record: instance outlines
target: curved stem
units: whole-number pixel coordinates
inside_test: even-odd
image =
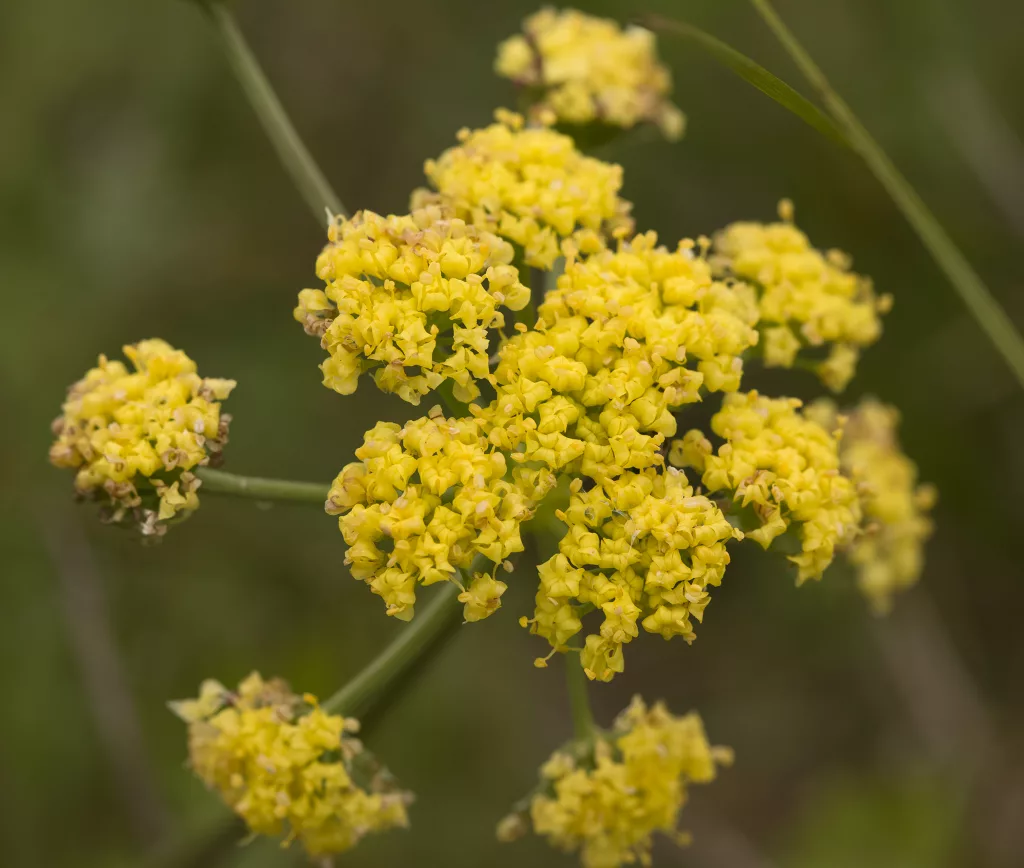
[[[844,101],[832,87],[822,71],[775,11],[770,0],[751,0],[752,4],[809,82],[818,92],[827,109],[842,128],[852,147],[862,158],[901,211],[1013,373],[1020,385],[1024,388],[1024,340],[1003,308],[914,189]]]
[[[574,733],[574,737],[578,740],[587,740],[591,739],[596,728],[587,693],[587,679],[580,660],[579,654],[574,651],[570,651],[562,656],[565,660],[567,683]]]
[[[200,0],[201,4],[210,16],[221,36],[227,58],[283,165],[320,226],[331,217],[324,214],[348,216],[344,206],[300,138],[244,37],[234,17],[221,0]]]
[[[318,483],[245,476],[207,468],[200,468],[195,471],[196,475],[202,482],[201,491],[264,500],[310,502],[323,508],[329,494],[330,486]]]
[[[322,704],[324,711],[358,717],[362,715],[391,685],[405,674],[427,649],[461,618],[461,609],[454,603],[461,590],[454,582],[446,582],[436,593],[434,598],[375,659]]]

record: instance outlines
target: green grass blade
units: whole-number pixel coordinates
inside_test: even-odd
[[[234,17],[221,0],[200,0],[200,5],[210,16],[221,38],[226,57],[284,167],[319,225],[325,226],[328,219],[326,214],[348,216],[344,206],[299,136],[245,39]]]
[[[824,104],[843,131],[853,150],[861,156],[910,224],[1013,373],[1019,384],[1024,388],[1024,340],[1004,309],[915,190],[859,120],[848,105],[831,86],[823,72],[778,15],[768,0],[751,0],[753,5],[811,85],[819,94]]]
[[[649,29],[678,37],[697,45],[753,86],[790,111],[810,126],[837,143],[847,146],[851,143],[834,121],[796,90],[760,65],[732,47],[693,25],[659,15],[650,15],[641,20]]]

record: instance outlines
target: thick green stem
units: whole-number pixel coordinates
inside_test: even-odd
[[[321,227],[330,217],[326,214],[348,216],[344,206],[300,138],[245,39],[233,15],[221,0],[199,0],[216,26],[222,40],[227,58],[283,165]]]
[[[461,610],[455,601],[461,590],[454,582],[447,582],[435,592],[434,598],[373,661],[322,704],[323,710],[358,717],[412,667],[427,649],[461,618]]]
[[[563,655],[565,660],[567,683],[573,725],[574,737],[578,740],[587,740],[591,739],[596,728],[587,693],[587,678],[582,666],[578,652],[570,651]]]
[[[841,127],[854,150],[859,154],[899,208],[1014,374],[1020,385],[1024,388],[1024,340],[1005,311],[920,197],[859,120],[848,105],[831,86],[823,72],[778,15],[769,0],[751,0],[753,5],[812,86],[816,89],[829,112]]]
[[[200,467],[195,473],[202,482],[201,491],[269,501],[296,501],[314,503],[322,508],[328,497],[330,486],[319,483],[305,482],[236,475],[232,473]]]

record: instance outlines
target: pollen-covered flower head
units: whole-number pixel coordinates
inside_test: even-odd
[[[297,839],[311,857],[322,857],[348,850],[368,833],[408,826],[407,809],[412,794],[399,790],[389,774],[352,734],[359,729],[357,721],[326,713],[312,695],[295,696],[286,683],[278,679],[265,681],[254,671],[232,692],[213,679],[203,682],[198,698],[170,703],[171,709],[189,725],[189,762],[196,775],[217,792],[254,834],[286,837],[285,844]]]
[[[230,417],[222,413],[220,401],[226,399],[235,385],[235,380],[205,379],[198,375],[196,365],[185,353],[158,339],[150,339],[122,348],[132,367],[101,355],[96,366],[70,388],[61,413],[52,426],[57,438],[49,450],[50,461],[57,466],[76,470],[75,489],[80,496],[100,502],[104,520],[136,526],[145,536],[163,535],[170,520],[183,517],[198,507],[198,480],[191,471],[199,466],[218,461],[227,437]]]
[[[362,372],[371,372],[378,386],[414,404],[446,380],[452,381],[457,398],[470,400],[480,393],[476,381],[488,378],[488,330],[504,326],[503,308],[519,310],[529,302],[529,293],[512,264],[513,248],[508,242],[453,215],[435,204],[404,215],[383,217],[367,210],[330,226],[329,243],[317,259],[316,270],[326,288],[302,290],[294,315],[307,332],[320,338],[330,357],[321,365],[325,385],[344,395],[353,393]]]
[[[741,354],[756,343],[756,303],[749,288],[713,282],[707,262],[693,255],[691,242],[683,242],[675,252],[659,246],[652,232],[584,257],[571,256],[564,273],[539,309],[537,329],[522,331],[503,344],[494,374],[497,396],[487,408],[473,408],[491,440],[521,468],[563,474],[573,480],[568,507],[557,514],[566,529],[557,555],[541,567],[534,617],[522,621],[560,653],[582,628],[582,616],[593,607],[605,613],[599,630],[587,636],[582,656],[588,677],[608,680],[623,669],[622,646],[637,636],[640,626],[650,632],[693,639],[692,619],[701,620],[709,586],[719,584],[728,556],[724,544],[736,534],[714,503],[696,494],[683,473],[664,469],[663,445],[676,431],[675,410],[701,399],[702,392],[737,389],[742,371]]]
[[[458,570],[469,567],[477,555],[494,563],[494,571],[512,554],[523,550],[519,526],[533,515],[535,504],[554,483],[554,474],[511,470],[504,456],[484,437],[479,419],[446,418],[437,406],[428,416],[400,425],[382,422],[366,433],[363,445],[355,452],[359,461],[347,465],[333,482],[326,511],[340,515],[339,526],[349,548],[345,557],[354,577],[365,581],[385,602],[388,614],[407,621],[413,617],[417,586],[449,580],[459,581]],[[460,600],[466,604],[466,620],[479,620],[497,609],[505,586],[491,574],[475,575]]]
[[[458,216],[500,235],[522,248],[525,264],[549,269],[560,254],[560,242],[584,229],[610,237],[616,233],[628,234],[633,224],[629,217],[630,204],[619,197],[622,180],[622,167],[585,156],[577,149],[571,137],[542,126],[524,127],[522,116],[499,109],[495,123],[478,130],[463,129],[458,133],[459,144],[425,164],[425,173],[443,203],[454,208]],[[438,199],[424,190],[413,196],[414,205]]]
[[[793,543],[800,550],[788,557],[798,568],[797,582],[820,577],[833,560],[837,550],[854,542],[862,514],[854,482],[840,470],[839,431],[832,431],[800,411],[801,401],[788,398],[771,399],[755,392],[727,394],[720,411],[712,417],[711,429],[724,443],[716,450],[702,432],[693,429],[672,445],[672,463],[696,468],[708,493],[726,492],[732,496],[734,508],[746,534],[766,548],[792,528],[797,533]]]
[[[520,836],[529,827],[563,852],[578,852],[584,868],[610,868],[633,863],[649,864],[654,833],[661,833],[682,844],[689,838],[678,829],[680,812],[686,802],[690,785],[708,783],[715,778],[718,767],[732,762],[730,749],[710,746],[700,717],[694,712],[677,718],[660,702],[649,709],[638,696],[626,710],[621,713],[610,732],[596,734],[592,741],[571,743],[553,754],[541,770],[541,784],[522,812],[506,817],[498,827],[499,840],[508,841]]]
[[[658,59],[654,34],[638,26],[621,27],[616,21],[594,17],[572,9],[559,10],[544,8],[523,21],[523,33],[509,38],[499,46],[495,66],[496,73],[525,87],[536,108],[553,112],[559,121],[576,126],[596,122],[627,129],[644,122],[655,123],[668,139],[677,139],[683,134],[684,115],[669,99],[672,88],[671,73]]]
[[[881,334],[881,315],[891,307],[891,296],[876,296],[870,280],[852,271],[850,257],[837,250],[822,252],[812,247],[806,235],[792,223],[792,204],[786,201],[780,204],[781,221],[768,224],[737,221],[715,235],[712,261],[723,275],[751,283],[758,288],[764,362],[769,366],[792,368],[800,357],[813,367],[823,382],[834,391],[842,391],[854,374],[860,351],[878,340]]]
[[[859,586],[877,612],[884,613],[891,608],[893,595],[912,586],[920,577],[924,562],[924,545],[934,529],[928,514],[937,498],[934,486],[919,484],[917,466],[901,449],[898,437],[899,412],[894,408],[869,397],[847,413],[840,448],[840,456],[844,472],[857,483],[863,510],[864,531],[849,550],[849,558],[857,570]],[[833,424],[837,417],[836,408],[830,401],[818,401],[808,409],[824,424]]]

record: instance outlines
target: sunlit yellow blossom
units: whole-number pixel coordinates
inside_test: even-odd
[[[446,419],[436,406],[428,416],[402,425],[381,422],[365,434],[363,446],[356,450],[358,461],[345,466],[332,485],[327,506],[329,513],[340,515],[339,525],[349,547],[345,557],[354,577],[365,581],[386,603],[388,613],[406,621],[413,617],[417,586],[458,578],[456,570],[469,567],[477,554],[497,564],[523,549],[519,525],[533,515],[534,501],[507,466],[505,456],[487,441],[476,418]],[[475,579],[467,595],[467,620],[477,620],[496,610],[503,587],[481,585]],[[555,483],[551,473],[546,483],[535,475],[528,493],[541,498]]]
[[[694,492],[683,472],[671,467],[663,471],[628,472],[572,494],[568,508],[557,515],[569,528],[559,544],[559,553],[540,566],[535,616],[529,623],[533,632],[546,638],[556,651],[566,651],[568,641],[582,629],[581,615],[594,608],[603,614],[598,631],[587,635],[580,657],[588,678],[607,681],[623,670],[623,646],[638,636],[640,628],[668,639],[678,635],[691,642],[694,637],[692,620],[701,621],[709,599],[708,588],[720,585],[729,557],[725,542],[739,536],[713,501]]]
[[[308,333],[319,337],[330,357],[321,365],[325,385],[345,395],[355,391],[360,373],[371,370],[378,386],[414,404],[445,380],[452,380],[457,398],[468,401],[480,394],[477,382],[488,378],[488,330],[504,326],[503,307],[518,311],[529,302],[529,290],[520,282],[517,269],[511,265],[514,250],[506,240],[457,219],[434,204],[408,215],[383,217],[367,210],[330,226],[329,243],[317,260],[316,273],[326,284],[325,289],[303,289],[294,315]]]
[[[881,334],[880,315],[891,307],[891,296],[876,297],[870,280],[851,271],[849,256],[833,249],[824,254],[811,246],[807,236],[792,223],[792,205],[785,201],[779,206],[783,221],[769,224],[735,222],[715,236],[712,261],[724,276],[750,282],[758,287],[764,359],[768,366],[793,367],[803,355],[828,387],[842,392],[853,375],[861,349],[873,344]],[[813,349],[828,347],[828,356],[822,360],[822,353]]]
[[[689,838],[678,830],[680,812],[687,799],[689,784],[710,782],[715,778],[718,766],[731,763],[732,751],[709,744],[700,718],[695,712],[676,718],[660,702],[649,709],[637,696],[608,733],[597,733],[593,742],[574,742],[556,752],[541,769],[541,786],[524,811],[505,818],[498,827],[499,840],[508,841],[520,836],[530,826],[561,851],[579,852],[583,868],[609,868],[636,863],[649,864],[653,835],[659,832],[682,844]]]
[[[570,137],[543,127],[524,128],[521,116],[499,109],[495,124],[476,130],[463,129],[458,136],[460,144],[425,164],[425,173],[443,203],[454,208],[458,216],[498,234],[522,248],[526,264],[549,269],[560,254],[560,241],[581,232],[613,234],[630,232],[629,204],[618,196],[622,181],[622,167],[582,155]],[[422,190],[413,196],[414,206],[437,198]]]
[[[100,503],[104,520],[135,525],[145,536],[163,535],[170,520],[182,517],[197,508],[199,481],[190,471],[201,465],[217,462],[227,438],[230,416],[220,413],[220,403],[236,385],[234,380],[200,378],[190,357],[161,340],[150,339],[122,348],[133,368],[100,355],[98,364],[68,390],[67,399],[52,428],[57,437],[50,449],[50,461],[57,466],[76,470],[75,492]]]
[[[536,108],[552,111],[560,121],[570,124],[600,122],[629,129],[641,122],[654,122],[668,139],[678,139],[683,132],[684,115],[668,98],[672,89],[671,73],[658,59],[653,33],[636,25],[622,29],[615,21],[593,17],[572,9],[560,10],[545,8],[523,21],[523,34],[510,37],[499,46],[495,67],[498,74],[528,88],[531,95],[537,94]]]
[[[899,414],[896,409],[872,399],[866,399],[847,415],[840,451],[841,462],[845,472],[857,483],[863,509],[865,530],[849,552],[850,561],[857,566],[859,587],[878,612],[885,612],[891,607],[894,594],[915,584],[923,570],[924,544],[934,529],[928,513],[936,500],[934,486],[918,484],[916,466],[901,450],[898,438]],[[837,413],[831,402],[820,401],[808,409],[824,424],[833,424]]]
[[[712,418],[711,429],[726,442],[715,453],[710,442],[698,431],[688,432],[673,454],[685,464],[701,470],[703,483],[709,492],[733,492],[735,510],[747,515],[756,528],[745,534],[766,548],[795,522],[799,527],[800,552],[788,558],[798,566],[797,582],[820,577],[838,550],[854,541],[862,515],[854,483],[840,469],[838,435],[799,411],[802,402],[796,399],[771,399],[754,392],[727,394],[720,411]]]
[[[276,679],[266,682],[254,671],[233,693],[214,680],[203,681],[198,699],[170,703],[172,710],[189,725],[189,765],[208,787],[215,789],[256,835],[286,836],[285,844],[297,839],[311,856],[320,857],[348,850],[367,834],[408,825],[406,809],[412,794],[398,790],[390,776],[351,734],[358,730],[358,722],[324,712],[310,694],[300,697],[292,693],[285,682]]]
[[[741,354],[758,341],[756,301],[749,287],[713,282],[708,264],[693,254],[693,242],[683,242],[674,252],[659,246],[652,232],[586,256],[571,256],[557,284],[540,307],[537,328],[518,333],[503,344],[494,374],[497,396],[489,406],[472,408],[491,441],[525,471],[549,471],[577,478],[569,507],[558,516],[567,525],[558,556],[541,566],[535,613],[526,623],[560,652],[581,628],[582,609],[594,607],[605,613],[600,631],[587,637],[582,653],[588,677],[607,680],[623,669],[622,649],[640,630],[693,639],[692,617],[699,621],[707,601],[707,586],[718,584],[728,559],[724,544],[735,533],[715,504],[695,494],[682,473],[664,470],[663,443],[676,432],[675,410],[700,399],[701,392],[737,389],[742,371]]]

